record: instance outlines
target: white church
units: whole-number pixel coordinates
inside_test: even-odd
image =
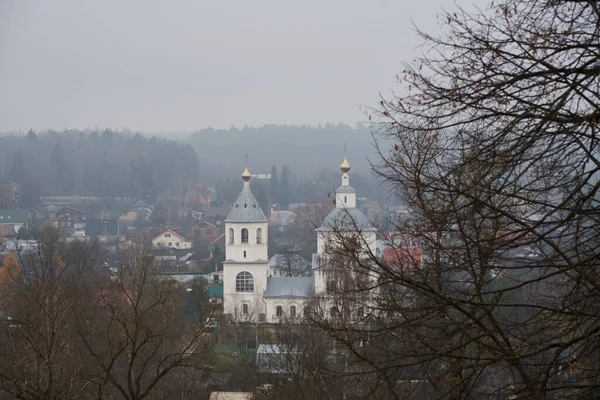
[[[365,215],[356,206],[356,193],[349,183],[349,175],[350,165],[345,157],[341,166],[342,174],[342,184],[336,191],[336,208],[331,211],[317,230],[317,253],[313,255],[313,277],[269,277],[268,246],[268,221],[250,188],[251,175],[247,167],[242,174],[243,188],[225,221],[226,237],[226,250],[223,275],[224,293],[224,313],[230,315],[234,320],[243,321],[277,322],[285,318],[291,320],[303,318],[306,302],[316,295],[324,293],[328,287],[328,254],[334,227],[339,231],[359,234],[362,242],[374,255],[376,251],[376,230]]]

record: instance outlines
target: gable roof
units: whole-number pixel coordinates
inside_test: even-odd
[[[268,225],[281,226],[287,226],[294,221],[296,217],[295,213],[291,211],[287,211],[283,210],[284,211],[272,211],[270,220]]]
[[[10,209],[0,209],[0,224],[25,224],[29,222],[30,213],[26,210]]]
[[[142,199],[138,201],[130,208],[150,208],[151,206],[143,200]]]
[[[422,249],[415,247],[410,248],[408,247],[404,247],[400,248],[385,248],[383,254],[383,261],[388,263],[410,265],[420,265],[422,261]]]
[[[243,187],[241,192],[236,201],[233,207],[224,222],[269,222],[262,210],[258,202],[249,187]]]
[[[315,230],[320,231],[333,231],[334,228],[340,231],[374,231],[376,230],[368,219],[359,209],[353,208],[335,208],[326,216],[321,226]]]
[[[219,207],[212,207],[207,209],[204,216],[210,218],[214,218],[219,216],[226,217],[229,213],[231,209],[230,207],[226,206],[223,206]]]
[[[115,236],[119,234],[118,225],[118,220],[87,220],[85,228],[85,236]]]
[[[304,298],[311,297],[314,293],[314,281],[313,277],[268,277],[267,282],[266,289],[263,296],[265,298]]]
[[[165,231],[156,236],[153,240],[157,239],[166,233],[169,233],[182,240],[188,242],[190,242],[191,241],[187,239],[178,233],[170,229],[169,229]]]
[[[69,213],[72,212],[82,214],[90,214],[86,211],[85,211],[68,206],[64,206],[60,208],[57,213],[60,214],[64,214],[65,212]]]

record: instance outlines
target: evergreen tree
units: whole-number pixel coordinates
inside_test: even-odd
[[[279,195],[280,205],[283,207],[287,207],[290,202],[290,176],[291,174],[289,166],[284,165],[282,169],[282,175],[281,180],[279,184]]]
[[[56,141],[53,149],[50,161],[56,177],[58,182],[65,171],[66,163],[63,148],[60,141]]]
[[[26,170],[21,151],[17,151],[13,159],[12,166],[9,173],[10,179],[18,183],[22,183],[26,175]]]
[[[29,140],[33,141],[37,139],[37,137],[36,132],[31,129],[30,129],[25,137]]]
[[[274,163],[271,169],[270,190],[270,199],[272,203],[277,203],[279,200],[279,182],[277,173],[277,169],[275,164]]]

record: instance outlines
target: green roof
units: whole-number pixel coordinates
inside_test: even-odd
[[[223,298],[223,286],[221,285],[210,285],[208,288],[209,298]]]
[[[8,209],[0,209],[0,224],[27,224],[29,221],[29,217],[30,215],[28,210]]]

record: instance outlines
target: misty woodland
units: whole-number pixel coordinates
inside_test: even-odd
[[[365,108],[365,121],[351,124],[269,125],[223,129],[206,128],[182,136],[103,128],[10,131],[0,135],[0,400],[145,399],[432,399],[600,399],[600,2],[596,0],[494,0],[470,11],[454,3],[452,12],[438,11],[438,31],[415,31],[422,54],[396,65],[397,81],[392,93]]]

